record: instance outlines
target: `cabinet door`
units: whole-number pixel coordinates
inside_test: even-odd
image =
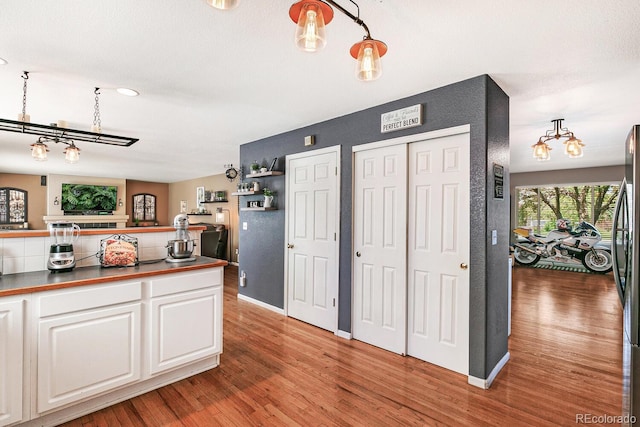
[[[0,303],[0,426],[11,424],[22,420],[23,409],[22,405],[23,387],[23,348],[24,343],[23,328],[23,300]]]
[[[140,379],[141,302],[132,303],[41,319],[38,325],[38,378],[37,411],[41,413],[60,406],[88,398]]]
[[[151,300],[150,327],[150,374],[156,374],[198,359],[217,354],[222,351],[222,287],[218,287],[154,298]]]

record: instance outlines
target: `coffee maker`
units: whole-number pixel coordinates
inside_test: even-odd
[[[80,227],[76,224],[69,222],[53,222],[48,225],[50,233],[51,243],[49,254],[49,258],[47,262],[47,268],[52,272],[63,272],[70,271],[75,267],[76,263],[73,248],[73,244],[78,238],[80,234]]]

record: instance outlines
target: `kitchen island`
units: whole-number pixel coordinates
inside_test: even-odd
[[[0,276],[0,365],[0,425],[56,425],[121,401],[218,366],[222,349],[222,290],[225,261],[197,256],[195,261],[183,263],[158,262],[118,268],[85,267],[62,273],[36,271]]]

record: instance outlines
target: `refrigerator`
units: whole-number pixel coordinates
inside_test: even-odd
[[[627,137],[625,149],[625,175],[622,181],[613,219],[612,253],[614,262],[613,271],[617,289],[623,309],[623,406],[622,410],[623,420],[623,425],[629,425],[636,420],[640,420],[640,339],[639,335],[640,289],[640,148],[640,125],[635,125]]]

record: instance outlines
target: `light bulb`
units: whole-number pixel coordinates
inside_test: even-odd
[[[565,153],[571,158],[578,158],[583,156],[582,146],[585,145],[580,142],[582,141],[572,136],[565,144]]]
[[[382,42],[368,38],[361,42],[354,44],[350,50],[351,56],[357,60],[356,67],[356,77],[362,81],[371,81],[380,77],[382,73],[382,70],[380,58],[386,53],[387,49],[386,45]]]
[[[295,36],[295,41],[298,48],[304,51],[313,52],[323,48],[326,44],[325,24],[322,9],[313,3],[309,3],[302,6],[298,20]]]

